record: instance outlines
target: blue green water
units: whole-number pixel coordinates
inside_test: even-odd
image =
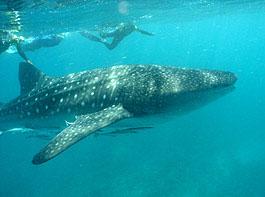
[[[89,137],[83,140],[53,160],[40,166],[31,165],[32,156],[48,142],[35,138],[26,138],[24,134],[18,133],[0,136],[0,196],[6,197],[31,196],[37,197],[52,196],[62,196],[66,197],[75,196],[153,196],[252,196],[261,197],[265,195],[265,94],[265,14],[264,9],[258,8],[249,12],[242,12],[207,15],[198,19],[194,17],[181,21],[172,19],[139,23],[141,28],[155,33],[154,37],[145,37],[135,33],[129,36],[113,51],[109,51],[102,44],[91,42],[77,34],[67,37],[59,46],[27,53],[34,64],[48,75],[59,76],[73,72],[117,64],[156,64],[227,70],[234,72],[238,78],[236,88],[233,92],[210,104],[192,112],[175,118],[150,130],[132,134],[113,137]],[[17,77],[18,63],[22,60],[17,54],[0,54],[0,101],[6,102],[20,93]]]

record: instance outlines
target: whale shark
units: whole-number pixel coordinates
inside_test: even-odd
[[[77,142],[94,133],[123,121],[155,116],[159,118],[165,115],[161,114],[182,112],[187,110],[195,109],[198,103],[207,103],[214,98],[218,98],[233,89],[237,78],[233,72],[214,70],[185,68],[172,66],[152,65],[119,65],[74,73],[61,77],[52,77],[47,75],[30,63],[20,62],[19,68],[20,96],[1,106],[0,111],[0,126],[1,130],[17,127],[35,128],[44,127],[55,127],[61,130],[56,136],[33,157],[32,164],[41,164],[55,157]],[[132,128],[138,127],[138,125],[133,125]],[[149,128],[146,124],[143,128]],[[129,129],[125,129],[128,134]],[[119,134],[123,131],[119,129]]]

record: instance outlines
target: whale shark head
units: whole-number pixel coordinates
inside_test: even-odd
[[[234,85],[237,80],[237,78],[234,73],[225,71],[208,70],[186,69],[180,69],[176,68],[172,73],[171,71],[171,75],[172,76],[166,77],[166,86],[165,91],[166,89],[167,93],[180,94],[190,92],[195,92],[216,89],[220,89],[224,88],[231,87]]]
[[[164,73],[164,80],[166,81],[162,89],[162,94],[165,95],[164,100],[165,102],[163,106],[169,106],[165,110],[168,111],[169,109],[173,112],[184,112],[191,111],[219,98],[234,90],[234,85],[237,80],[235,73],[225,71],[209,70],[198,69],[180,68],[173,68],[169,71]]]
[[[216,88],[220,88],[233,86],[237,80],[237,78],[234,73],[225,71],[201,71],[202,73],[202,79],[204,83],[203,83],[202,87],[205,88],[210,88],[208,89]]]

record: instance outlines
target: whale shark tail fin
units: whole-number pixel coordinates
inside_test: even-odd
[[[43,72],[36,68],[33,64],[26,62],[21,62],[19,65],[19,73],[20,91],[20,95],[23,95],[29,93],[32,89],[36,87],[37,83],[38,83],[43,79],[47,77]]]
[[[120,105],[116,105],[118,106],[113,106],[105,109],[101,111],[85,115],[82,115],[77,118],[75,122],[72,123],[65,129],[49,142],[49,144],[42,149],[39,153],[35,155],[32,161],[33,164],[40,164],[45,162],[55,157],[62,152],[77,142],[81,140],[87,136],[105,127],[122,119],[131,117],[131,114],[125,109]]]

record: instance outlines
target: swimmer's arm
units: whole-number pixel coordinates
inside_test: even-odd
[[[137,27],[135,27],[135,31],[136,31],[142,34],[150,36],[154,36],[154,34],[140,29]]]
[[[27,57],[21,47],[21,44],[18,42],[15,44],[17,51],[22,58],[28,63],[33,64],[31,62]]]
[[[86,36],[90,33],[87,31],[80,31],[79,34],[85,37],[88,37]]]

